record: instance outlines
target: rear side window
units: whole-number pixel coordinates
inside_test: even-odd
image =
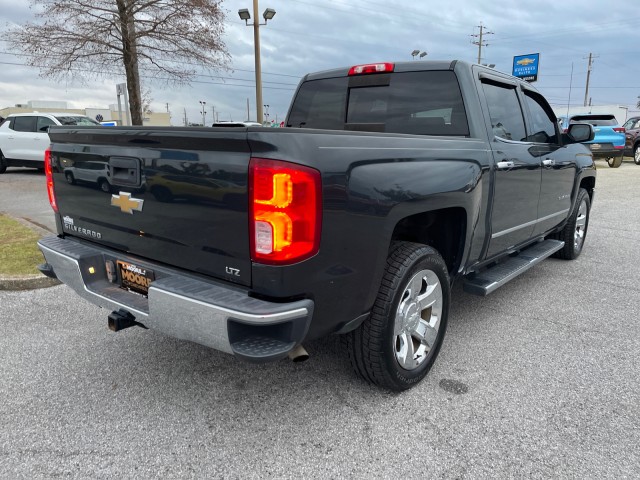
[[[619,125],[614,115],[579,115],[571,118],[569,123],[588,123],[594,126],[614,126]]]
[[[36,128],[36,116],[19,116],[14,118],[12,128],[14,131],[25,132],[34,132]]]
[[[509,140],[526,141],[525,125],[522,111],[515,88],[508,85],[506,85],[483,82],[483,88],[488,106],[493,134],[497,137]]]
[[[455,74],[450,71],[424,71],[416,72],[395,73],[387,76],[370,76],[363,82],[364,77],[346,77],[309,81],[302,85],[293,105],[287,126],[341,130],[357,130],[424,135],[446,135],[469,136],[469,129],[461,93]]]

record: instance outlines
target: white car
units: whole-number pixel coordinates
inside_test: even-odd
[[[89,161],[76,161],[64,169],[64,174],[66,179],[69,184],[74,185],[78,182],[96,185],[104,192],[109,193],[111,189],[109,165],[103,162]],[[62,164],[65,165],[65,160],[63,159]]]
[[[44,153],[50,143],[48,132],[49,127],[53,125],[81,125],[90,126],[99,125],[99,123],[86,116],[72,113],[25,113],[21,114],[11,114],[0,124],[0,173],[4,173],[8,166],[30,167],[44,169]]]

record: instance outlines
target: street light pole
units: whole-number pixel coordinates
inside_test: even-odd
[[[199,102],[201,105],[202,123],[202,127],[207,126],[205,125],[206,107],[206,101],[199,101]]]
[[[268,8],[263,12],[264,23],[259,23],[258,10],[258,0],[253,0],[253,13],[254,17],[252,25],[254,29],[254,50],[255,66],[256,88],[256,111],[257,117],[255,121],[262,122],[263,118],[262,88],[260,48],[260,42],[259,29],[260,25],[266,25],[267,21],[272,19],[276,13],[274,9]],[[240,9],[238,13],[241,19],[244,20],[247,27],[250,15],[247,9]]]
[[[259,29],[260,23],[258,20],[258,0],[253,0],[253,11],[254,19],[253,23],[254,31],[255,66],[256,88],[257,121],[263,124],[262,95],[261,63],[260,52],[260,42]]]
[[[427,55],[427,52],[425,51],[421,51],[417,49],[416,49],[412,51],[411,54],[414,60],[416,59],[416,56],[420,58],[421,59]]]

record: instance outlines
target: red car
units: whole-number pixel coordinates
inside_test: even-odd
[[[626,138],[625,143],[625,155],[632,155],[636,165],[640,165],[640,117],[632,117],[627,120],[624,125],[626,133],[625,134]]]

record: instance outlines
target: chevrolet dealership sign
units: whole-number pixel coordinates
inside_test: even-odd
[[[539,53],[525,55],[515,56],[513,62],[513,70],[512,75],[516,77],[520,78],[529,82],[533,82],[537,80],[539,63]]]

